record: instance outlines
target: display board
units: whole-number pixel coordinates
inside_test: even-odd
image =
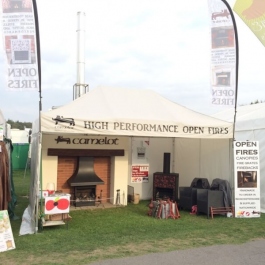
[[[235,191],[235,217],[260,217],[260,177],[259,154],[259,143],[256,141],[235,141],[234,144],[234,151]]]
[[[2,210],[4,211],[0,211],[0,252],[3,252],[9,250],[15,249],[15,244],[14,239],[9,217],[7,210]]]

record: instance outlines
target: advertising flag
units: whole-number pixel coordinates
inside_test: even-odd
[[[263,0],[237,0],[235,4],[233,9],[244,22],[256,36],[261,42],[265,47],[265,1]]]
[[[38,62],[37,49],[34,10],[32,0],[1,0],[0,8],[2,32],[6,63],[6,81],[7,79],[6,88],[9,90],[19,91],[30,90],[39,90],[39,85]]]
[[[208,0],[208,3],[210,15],[211,41],[211,84],[212,104],[215,105],[227,107],[235,106],[237,89],[237,69],[238,59],[236,31],[236,27],[233,15],[229,6],[224,0]]]

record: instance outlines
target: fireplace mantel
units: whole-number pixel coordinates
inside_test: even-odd
[[[116,156],[124,156],[124,152],[125,153],[123,149],[68,149],[52,148],[48,148],[48,152],[47,155],[50,156],[86,156],[97,157]]]

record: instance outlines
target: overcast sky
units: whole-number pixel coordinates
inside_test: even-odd
[[[205,114],[213,114],[223,109],[210,104],[211,100],[210,79],[210,29],[208,5],[208,0],[187,0],[183,1],[167,0],[37,0],[40,32],[41,50],[42,84],[42,110],[46,111],[53,106],[58,106],[66,104],[73,100],[73,86],[77,80],[77,12],[84,12],[86,17],[85,81],[91,91],[99,85],[143,89],[152,89],[167,98],[181,105]],[[239,70],[238,105],[247,104],[256,100],[265,100],[265,48],[235,13],[239,38]],[[22,122],[32,122],[39,116],[39,93],[35,91],[15,92],[6,90],[4,56],[5,51],[1,50],[0,57],[0,107],[6,119],[18,120]],[[229,5],[233,7],[235,0],[229,0]]]

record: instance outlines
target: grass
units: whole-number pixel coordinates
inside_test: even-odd
[[[0,253],[1,257],[1,264],[40,264],[44,265],[53,264],[88,264],[92,262],[107,259],[141,255],[149,253],[162,252],[205,246],[225,244],[239,244],[256,239],[265,238],[265,213],[259,218],[228,218],[216,215],[213,219],[209,219],[204,215],[195,216],[186,211],[180,211],[181,216],[178,220],[169,219],[158,219],[147,216],[149,201],[141,201],[138,205],[130,204],[126,207],[106,208],[99,208],[95,210],[88,210],[72,211],[68,230],[65,226],[45,227],[39,234],[19,236],[22,215],[28,204],[28,192],[30,179],[28,171],[24,179],[24,171],[16,170],[14,174],[15,189],[18,201],[15,212],[20,218],[19,220],[12,220],[11,224],[16,245],[16,249]]]

